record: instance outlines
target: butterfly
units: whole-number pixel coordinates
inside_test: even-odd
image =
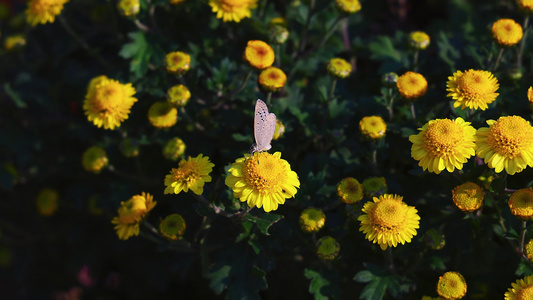
[[[267,151],[267,150],[271,149],[271,141],[273,137],[276,127],[276,115],[273,113],[269,113],[267,105],[262,100],[258,99],[255,106],[254,127],[254,134],[255,142],[251,148],[251,153]]]

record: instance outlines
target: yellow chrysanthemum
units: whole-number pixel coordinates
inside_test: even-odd
[[[176,240],[181,239],[186,229],[186,223],[182,216],[178,214],[171,214],[161,221],[160,226],[160,231],[163,236],[170,240]]]
[[[148,112],[148,118],[150,122],[154,127],[161,128],[167,128],[172,126],[176,124],[177,120],[177,110],[175,107],[171,106],[169,102],[165,101],[160,101],[152,104]]]
[[[193,158],[189,156],[188,160],[182,159],[179,163],[178,168],[173,168],[170,172],[170,174],[165,177],[164,183],[166,187],[164,193],[167,194],[178,194],[182,191],[186,192],[190,189],[194,194],[201,195],[203,192],[204,184],[207,182],[211,182],[212,178],[209,175],[215,165],[209,161],[209,157],[199,154],[197,157]]]
[[[252,9],[256,8],[257,4],[257,0],[209,0],[209,4],[211,7],[213,12],[217,14],[217,18],[221,19],[225,22],[239,22],[244,18],[250,18]]]
[[[184,155],[185,153],[186,146],[184,142],[180,138],[176,137],[171,139],[166,143],[166,144],[163,149],[163,156],[167,159],[175,161]]]
[[[185,85],[180,84],[170,88],[167,92],[167,99],[171,105],[177,108],[180,108],[186,105],[191,97],[191,94],[189,90]]]
[[[320,209],[314,208],[307,208],[300,214],[299,221],[301,229],[306,232],[316,232],[320,230],[324,226],[325,222],[325,216],[324,212]]]
[[[273,136],[273,140],[276,140],[282,137],[285,131],[285,127],[283,123],[278,119],[276,119],[276,128]]]
[[[187,72],[190,68],[191,64],[191,59],[190,55],[184,52],[178,51],[168,53],[165,57],[165,65],[166,69],[169,73],[176,74],[183,74]]]
[[[82,159],[82,165],[86,171],[88,171],[97,174],[105,167],[108,165],[108,159],[105,150],[100,147],[96,146],[92,146],[86,150],[83,154]]]
[[[518,279],[516,282],[512,283],[512,287],[508,289],[508,290],[504,295],[504,300],[524,300],[533,299],[533,276],[527,276],[522,279]]]
[[[454,107],[458,107],[461,106],[461,109],[467,108],[486,110],[489,104],[493,102],[499,94],[495,92],[499,89],[499,83],[492,73],[488,71],[476,70],[471,69],[464,72],[456,71],[452,76],[448,77],[447,87],[447,91],[450,92],[447,96],[455,100]]]
[[[257,40],[250,40],[247,44],[244,54],[244,58],[247,63],[251,66],[260,70],[264,69],[271,66],[274,62],[275,58],[274,52],[271,46],[263,41]]]
[[[440,276],[437,285],[437,293],[442,297],[446,299],[461,299],[466,294],[467,290],[467,286],[466,282],[464,278],[460,273],[456,272],[446,272],[444,275]]]
[[[386,132],[387,126],[384,120],[379,116],[367,116],[362,118],[359,124],[360,130],[363,135],[368,138],[376,140],[380,139],[384,137]]]
[[[530,87],[528,90],[527,94],[528,102],[531,104],[529,105],[533,105],[533,87]]]
[[[501,19],[493,23],[492,30],[493,37],[497,43],[503,46],[509,47],[514,45],[518,43],[522,39],[523,35],[523,30],[521,25],[511,19]]]
[[[418,229],[420,217],[418,216],[416,208],[408,205],[402,201],[403,197],[398,195],[384,194],[378,198],[374,196],[373,201],[366,202],[362,210],[363,214],[357,218],[361,223],[360,229],[365,235],[366,239],[378,244],[383,251],[388,247],[396,247],[399,243],[403,244],[411,242],[411,240],[417,233],[416,229]]]
[[[117,5],[117,7],[121,15],[128,17],[137,15],[140,11],[140,1],[138,0],[120,0]]]
[[[357,0],[336,0],[337,7],[344,12],[349,14],[357,12],[361,10],[361,5],[359,1]]]
[[[317,241],[316,246],[317,250],[317,254],[321,259],[326,260],[334,260],[338,255],[340,251],[340,243],[334,238],[330,236],[324,236]]]
[[[530,239],[526,245],[524,247],[524,253],[528,259],[532,262],[533,262],[533,239]]]
[[[133,236],[137,236],[140,231],[139,224],[145,219],[147,215],[155,206],[158,202],[153,201],[153,197],[148,193],[142,192],[141,195],[136,195],[125,202],[121,202],[121,205],[118,210],[118,217],[114,217],[110,223],[115,224],[114,228],[120,240],[125,240]]]
[[[271,41],[276,44],[284,44],[287,40],[289,36],[289,30],[285,27],[280,25],[270,26],[269,24],[268,34],[270,42]]]
[[[284,204],[286,198],[294,197],[300,185],[297,174],[291,170],[290,165],[286,160],[281,159],[280,151],[273,154],[262,152],[251,156],[247,154],[243,157],[236,160],[228,170],[229,174],[225,180],[225,184],[233,190],[233,195],[242,202],[246,202],[251,207],[255,206],[259,208],[263,207],[266,212],[272,211],[277,209],[279,204]]]
[[[261,71],[259,76],[258,81],[261,87],[268,91],[275,92],[279,91],[285,84],[287,78],[285,73],[281,69],[274,67],[268,67]]]
[[[328,61],[328,62],[326,66],[327,71],[334,77],[342,79],[347,77],[351,74],[352,70],[352,68],[351,64],[347,61],[341,58],[333,58]]]
[[[427,36],[427,33],[420,31],[414,31],[409,34],[408,42],[411,47],[417,50],[423,50],[425,49],[429,46],[430,42],[430,38],[428,34]]]
[[[452,191],[452,197],[453,201],[458,208],[465,212],[472,212],[480,208],[483,203],[484,197],[484,192],[482,188],[478,185],[472,182],[467,182],[455,187]]]
[[[519,8],[520,9],[525,12],[529,14],[533,13],[533,0],[516,0],[516,2]]]
[[[13,35],[5,37],[4,45],[5,49],[9,51],[24,47],[26,44],[26,39],[24,35],[18,34],[17,35]]]
[[[531,188],[526,188],[515,191],[511,196],[508,203],[510,209],[512,214],[522,219],[526,220],[530,220],[533,216],[533,188],[529,187]]]
[[[356,178],[348,177],[341,180],[336,187],[337,195],[342,202],[346,204],[354,204],[362,200],[363,196],[363,187]]]
[[[418,165],[429,171],[438,174],[445,169],[449,172],[453,172],[456,168],[460,170],[470,157],[475,154],[475,138],[476,130],[470,124],[470,122],[465,122],[461,117],[454,120],[446,119],[441,119],[431,120],[423,126],[418,134],[409,136],[409,139],[413,144],[411,148],[411,155],[414,159],[419,161]]]
[[[139,155],[139,144],[137,140],[130,138],[125,138],[120,144],[119,148],[122,154],[126,157],[135,157]]]
[[[428,84],[424,76],[415,72],[409,71],[399,77],[396,83],[399,93],[405,98],[409,100],[414,100],[424,95],[427,90]]]
[[[121,125],[121,122],[127,119],[131,108],[138,99],[133,97],[135,90],[131,83],[126,84],[122,84],[115,80],[107,78],[106,76],[99,76],[92,79],[89,85],[83,106],[85,113],[90,121],[99,128],[103,126],[104,128],[113,130]]]
[[[29,0],[27,8],[25,11],[27,22],[33,26],[40,24],[53,23],[55,19],[55,17],[59,15],[63,9],[64,4],[66,4],[69,0]]]
[[[36,205],[39,212],[42,216],[49,216],[53,215],[56,211],[58,207],[58,194],[56,190],[52,189],[45,188],[40,191],[36,199]]]
[[[504,169],[510,175],[520,172],[528,166],[533,167],[533,128],[528,121],[519,116],[500,117],[497,121],[491,120],[487,120],[487,124],[491,127],[482,127],[477,130],[476,139],[477,148],[476,153],[479,157],[483,158],[485,162],[490,168],[494,168],[497,173],[501,172]]]

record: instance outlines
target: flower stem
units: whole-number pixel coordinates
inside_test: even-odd
[[[202,125],[197,122],[194,121],[187,113],[185,109],[185,107],[181,107],[180,111],[187,121],[194,125],[197,129],[201,131],[205,131],[205,129]]]
[[[419,50],[416,50],[414,54],[413,63],[413,71],[416,72],[417,72],[418,66],[418,62]]]
[[[517,68],[521,68],[522,64],[523,53],[526,40],[529,29],[529,16],[526,16],[526,17],[523,24],[524,31],[522,39],[520,44],[519,49],[517,56]]]
[[[413,121],[416,121],[416,115],[415,110],[414,103],[412,100],[410,103],[410,109]]]
[[[230,98],[234,97],[237,94],[244,88],[251,75],[253,71],[253,69],[250,69],[245,77],[245,78],[239,87],[230,93],[228,96]]]
[[[390,271],[394,271],[395,269],[392,252],[392,247],[387,247],[386,252],[386,262],[387,266]]]
[[[223,216],[230,217],[235,216],[232,214],[230,214],[226,212],[219,207],[211,203],[202,195],[198,195],[194,193],[192,193],[194,196],[196,198],[201,202],[205,204],[212,209],[215,213]]]
[[[280,67],[281,62],[280,61],[280,49],[281,45],[280,44],[276,44],[275,49],[276,47],[275,54],[275,62],[277,67]]]
[[[527,222],[525,219],[522,223],[521,233],[520,248],[518,250],[520,251],[518,252],[523,254],[524,248],[525,238],[527,231]]]
[[[270,104],[272,96],[272,92],[268,92],[267,94],[267,98],[266,101],[268,106],[270,106]]]
[[[329,38],[335,31],[337,28],[337,26],[341,20],[345,19],[345,17],[338,16],[340,17],[337,17],[333,24],[330,27],[324,37],[321,41],[316,48],[312,49],[315,50],[315,51],[321,48],[326,42]]]
[[[503,50],[505,49],[501,48],[500,49],[498,55],[495,62],[494,63],[493,67],[491,68],[491,72],[495,72],[497,69],[501,60],[503,54]]]
[[[311,18],[313,14],[313,10],[315,5],[315,0],[311,0],[309,7],[308,15],[307,16],[305,26],[304,26],[302,34],[301,33],[302,38],[299,45],[298,49],[295,54],[297,56],[302,52],[305,47],[307,42],[307,38],[310,21]]]
[[[328,99],[328,102],[333,99],[336,86],[337,80],[335,77],[332,82]]]
[[[395,94],[394,96],[392,88],[389,88],[388,97],[389,95],[390,101],[388,105],[387,104],[387,108],[389,115],[389,121],[392,121],[393,117],[393,105],[395,97]]]

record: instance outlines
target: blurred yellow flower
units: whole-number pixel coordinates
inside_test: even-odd
[[[467,182],[455,187],[452,191],[452,197],[453,201],[458,208],[465,212],[472,212],[480,208],[483,203],[485,193],[482,188],[478,185],[472,182]]]
[[[525,254],[530,262],[533,262],[533,239],[530,239],[524,247],[524,250]]]
[[[12,35],[8,36],[5,38],[4,45],[5,49],[9,51],[24,47],[26,44],[26,39],[24,35],[18,34],[16,35]]]
[[[385,194],[379,197],[374,197],[373,200],[365,203],[362,210],[363,214],[357,218],[362,223],[359,230],[365,234],[365,238],[371,242],[379,244],[380,248],[384,250],[388,247],[396,247],[399,243],[403,244],[411,242],[411,240],[417,233],[416,229],[418,229],[420,217],[418,216],[416,208],[408,205],[402,201],[403,197],[398,195],[389,194]]]
[[[300,186],[297,174],[291,170],[290,164],[285,160],[281,159],[281,152],[272,153],[262,152],[251,156],[247,153],[245,157],[239,158],[232,164],[228,171],[229,175],[225,178],[225,184],[233,190],[233,195],[242,202],[247,202],[248,206],[253,207],[263,208],[266,213],[277,209],[279,204],[284,204],[286,199],[294,196]]]
[[[385,177],[372,177],[365,179],[362,183],[363,190],[365,196],[371,198],[380,196],[386,193],[387,193],[388,188]]]
[[[431,120],[423,126],[418,134],[409,136],[409,141],[412,141],[411,155],[414,159],[419,161],[418,165],[429,171],[438,174],[445,169],[449,172],[453,172],[456,168],[460,170],[470,157],[475,154],[475,138],[476,130],[470,124],[470,122],[465,122],[461,117],[454,120],[446,119],[441,119]]]
[[[440,279],[437,284],[437,293],[445,299],[461,299],[466,294],[467,290],[467,286],[466,282],[464,278],[460,273],[456,272],[447,272],[438,278]]]
[[[338,255],[340,251],[340,243],[334,238],[330,236],[324,236],[317,241],[316,246],[317,250],[317,254],[321,259],[326,260],[334,260]]]
[[[160,231],[163,236],[170,240],[176,240],[181,239],[186,229],[186,223],[182,216],[176,213],[167,216],[161,221],[160,226]]]
[[[523,35],[523,30],[521,25],[511,19],[501,19],[493,23],[492,30],[493,37],[497,43],[503,46],[509,47],[514,45],[518,43],[522,39]]]
[[[485,163],[491,168],[494,168],[496,173],[498,173],[505,169],[506,172],[511,175],[520,172],[528,166],[533,167],[533,128],[528,121],[519,116],[507,116],[505,117],[500,117],[497,121],[491,120],[486,121],[489,127],[482,127],[477,130],[476,139],[477,148],[476,153],[479,157],[484,159]]]
[[[137,236],[140,231],[140,223],[146,218],[148,214],[155,206],[158,202],[153,201],[153,196],[148,193],[142,192],[141,195],[136,195],[125,202],[121,202],[121,205],[118,210],[118,216],[112,219],[111,223],[116,225],[114,228],[120,240],[126,240],[133,236]]]
[[[260,70],[264,69],[271,66],[274,62],[275,58],[274,52],[271,46],[263,41],[257,40],[250,40],[247,44],[244,54],[244,58],[247,63],[251,66]]]
[[[161,128],[167,128],[172,126],[176,124],[177,120],[177,109],[171,106],[169,102],[165,101],[160,101],[153,103],[149,109],[148,114],[148,118],[150,122],[154,127]]]
[[[300,215],[299,220],[300,226],[304,232],[316,232],[320,230],[324,226],[325,222],[325,215],[321,209],[313,208],[306,208]]]
[[[209,4],[211,7],[213,12],[217,14],[217,18],[221,19],[225,22],[239,22],[244,18],[250,18],[252,9],[256,8],[257,4],[257,0],[209,0]]]
[[[168,53],[165,57],[165,65],[166,69],[169,73],[176,74],[183,74],[187,72],[190,68],[191,64],[191,59],[190,55],[184,52],[178,51]]]
[[[98,174],[102,169],[108,165],[108,159],[105,150],[100,147],[96,146],[92,146],[86,150],[83,154],[82,159],[82,164],[85,170],[93,173]]]
[[[533,0],[516,0],[516,2],[519,8],[520,9],[525,12],[529,14],[533,13]]]
[[[428,34],[424,32],[420,31],[414,31],[409,34],[408,42],[411,47],[418,50],[423,50],[427,48],[429,46],[430,42],[430,38]]]
[[[461,109],[467,108],[486,110],[489,104],[493,102],[499,94],[495,92],[499,89],[499,83],[492,73],[488,71],[476,70],[471,69],[464,72],[458,71],[448,78],[447,86],[448,96],[455,100],[454,107],[458,107],[461,106]]]
[[[138,14],[140,10],[140,1],[138,0],[120,0],[117,5],[118,9],[121,14],[122,15],[127,17],[134,16]]]
[[[259,76],[258,81],[261,87],[268,91],[272,92],[276,92],[280,90],[285,84],[287,78],[285,74],[281,69],[274,67],[269,67],[262,70]]]
[[[533,276],[528,276],[517,280],[516,282],[512,283],[512,287],[508,289],[508,290],[504,295],[504,300],[518,300],[533,299]]]
[[[171,139],[165,144],[165,145],[163,149],[163,156],[167,159],[175,161],[184,155],[185,153],[186,146],[182,139],[176,137]]]
[[[344,12],[349,14],[357,12],[361,10],[361,5],[359,1],[357,0],[335,0],[337,7]]]
[[[396,83],[399,93],[405,98],[409,100],[414,100],[424,95],[427,90],[428,84],[424,76],[416,72],[408,71],[399,77]]]
[[[280,138],[284,135],[285,129],[285,127],[282,122],[278,119],[276,119],[276,128],[274,133],[273,140],[276,140]]]
[[[191,94],[189,90],[185,85],[180,84],[172,87],[167,91],[167,99],[171,105],[177,108],[181,108],[187,104],[191,96]]]
[[[359,125],[360,130],[363,135],[368,138],[376,140],[380,139],[384,137],[386,132],[387,126],[384,120],[379,116],[365,116],[360,120]]]
[[[209,161],[209,157],[199,154],[198,156],[193,158],[189,156],[188,160],[182,159],[179,164],[178,168],[173,168],[170,172],[170,174],[165,177],[164,181],[165,187],[164,194],[178,194],[182,191],[187,192],[190,190],[197,195],[201,195],[203,192],[204,184],[207,182],[211,182],[212,178],[209,175],[215,165]]]
[[[122,154],[126,157],[135,157],[139,155],[139,144],[136,139],[129,138],[125,138],[120,144],[119,148]]]
[[[112,130],[121,125],[121,122],[127,119],[131,108],[138,99],[133,97],[135,93],[135,89],[130,83],[126,84],[122,84],[115,80],[107,78],[106,76],[99,76],[92,79],[88,88],[83,105],[85,113],[90,121],[99,128],[103,126],[106,129]]]
[[[69,0],[29,0],[27,8],[25,11],[27,21],[30,25],[35,26],[39,24],[54,23],[55,17],[59,15],[63,9],[64,4],[66,4]]]
[[[526,188],[515,191],[511,196],[508,203],[510,209],[512,214],[524,220],[531,220],[533,216],[533,188],[529,187],[531,188]]]
[[[333,58],[328,61],[326,68],[329,73],[334,77],[342,79],[347,77],[351,74],[352,70],[352,68],[351,64],[347,61],[341,58]]]
[[[363,187],[356,178],[348,177],[341,180],[337,185],[336,189],[337,195],[342,202],[346,204],[354,204],[362,200],[363,196]]]
[[[531,106],[533,103],[533,87],[530,87],[527,92],[527,97],[530,104]]]
[[[36,199],[36,205],[39,212],[42,216],[49,216],[53,215],[56,211],[58,207],[58,195],[57,191],[53,189],[45,188],[40,191]]]

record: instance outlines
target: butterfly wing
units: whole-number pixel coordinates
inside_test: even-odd
[[[267,105],[262,100],[258,99],[255,106],[254,127],[254,132],[255,144],[253,147],[253,152],[262,151],[262,142],[265,124],[266,121],[269,114]]]
[[[260,138],[257,147],[259,152],[260,151],[265,151],[270,149],[271,147],[271,141],[275,132],[276,126],[276,116],[274,113],[270,113],[266,118],[266,120],[263,124],[261,131]]]

